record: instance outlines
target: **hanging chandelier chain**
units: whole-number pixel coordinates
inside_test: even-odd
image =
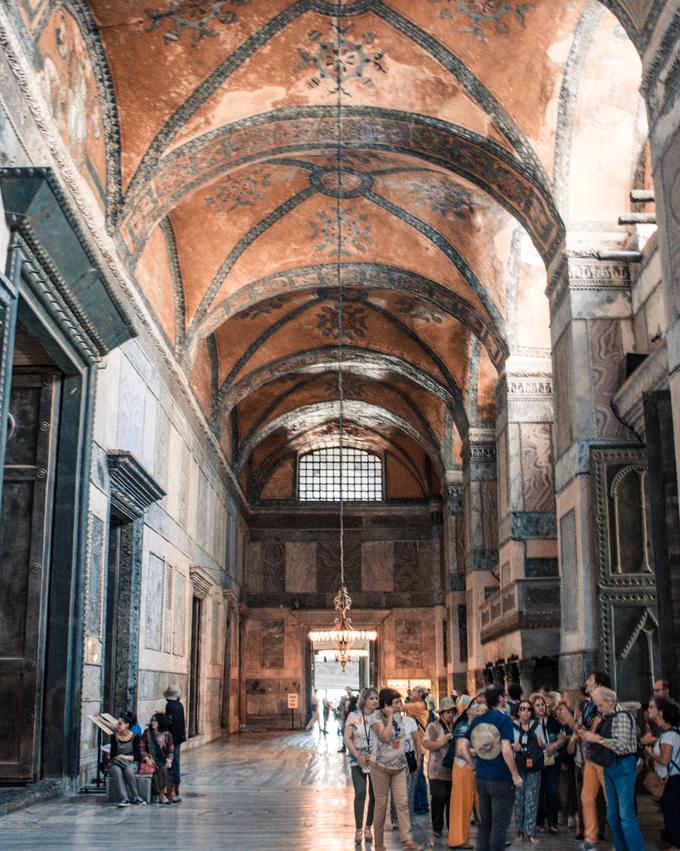
[[[343,181],[343,143],[341,67],[340,63],[341,49],[341,4],[338,0],[336,7],[336,95],[336,128],[337,148],[336,152],[337,168],[336,213],[336,229],[337,247],[336,274],[338,294],[338,373],[337,377],[339,404],[339,485],[340,579],[341,588],[345,587],[344,564],[344,387],[343,383],[344,327],[344,296],[341,264],[343,241],[342,193]]]

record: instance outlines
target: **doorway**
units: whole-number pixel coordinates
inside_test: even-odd
[[[374,666],[375,642],[357,641],[353,646],[352,653],[353,659],[346,666],[344,670],[336,660],[336,654],[332,643],[321,641],[308,641],[308,703],[311,709],[314,704],[313,696],[316,694],[321,701],[327,700],[333,708],[337,707],[342,697],[346,695],[348,686],[355,694],[372,682]]]
[[[188,730],[188,737],[199,735],[200,683],[200,664],[201,660],[200,645],[202,610],[202,599],[193,595],[192,603],[189,685]]]
[[[0,782],[30,782],[42,776],[43,709],[45,702],[45,674],[47,659],[49,593],[52,571],[52,532],[55,521],[55,489],[62,375],[46,351],[21,325],[17,329],[4,470],[2,509],[0,516],[0,705],[4,714],[0,739]]]

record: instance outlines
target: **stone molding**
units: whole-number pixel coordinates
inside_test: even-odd
[[[618,291],[630,289],[631,281],[629,262],[621,261],[602,260],[597,257],[597,250],[579,252],[577,256],[565,253],[550,278],[546,291],[553,312],[569,291],[598,291],[611,290]]]
[[[107,463],[109,471],[110,483],[111,505],[131,521],[140,518],[151,504],[158,501],[167,494],[131,453],[119,450],[115,450],[107,454]]]
[[[192,565],[190,568],[190,576],[193,596],[199,599],[203,599],[207,598],[215,583],[211,576],[204,571],[199,565]]]
[[[618,418],[626,424],[643,443],[645,438],[644,394],[661,390],[668,388],[668,353],[665,343],[653,353],[647,356],[612,397],[612,407]]]

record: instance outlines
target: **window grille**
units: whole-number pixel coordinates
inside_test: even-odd
[[[342,498],[346,501],[381,501],[383,497],[383,470],[381,458],[367,451],[344,447],[342,451],[342,477],[341,473],[341,447],[330,447],[313,451],[300,457],[298,468],[298,497],[300,501],[339,502],[340,498],[341,478],[342,480]]]

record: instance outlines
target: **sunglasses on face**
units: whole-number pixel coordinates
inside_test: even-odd
[[[520,706],[519,709],[519,711],[532,711],[532,707],[530,706]]]

